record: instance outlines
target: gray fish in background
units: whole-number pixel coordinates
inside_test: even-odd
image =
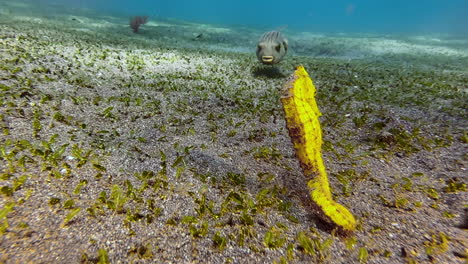
[[[288,49],[288,41],[283,36],[281,32],[277,31],[271,31],[263,34],[258,43],[256,53],[258,59],[261,63],[266,64],[272,65],[280,62],[286,54]]]

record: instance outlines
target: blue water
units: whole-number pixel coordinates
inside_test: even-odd
[[[40,0],[46,3],[61,3],[69,6],[93,9],[104,13],[126,15],[144,14],[154,17],[174,18],[197,22],[232,25],[242,25],[274,29],[285,26],[292,29],[316,32],[362,32],[385,33],[447,33],[468,34],[468,0],[338,0],[328,1],[300,0],[296,1],[272,0],[244,0],[226,1],[204,0],[200,1],[190,0],[167,1],[157,0],[142,0],[138,1],[122,0]]]

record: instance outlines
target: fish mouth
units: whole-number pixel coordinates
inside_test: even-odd
[[[274,58],[273,56],[262,56],[262,62],[265,63],[272,63]]]

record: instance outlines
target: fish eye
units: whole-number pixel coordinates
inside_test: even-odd
[[[261,50],[262,48],[260,44],[258,45],[257,46],[257,51]]]
[[[275,46],[276,51],[279,52],[280,52],[280,48],[281,48],[279,44]]]

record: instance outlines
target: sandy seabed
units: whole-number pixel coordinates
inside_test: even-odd
[[[290,52],[277,68],[262,66],[255,60],[254,49],[262,30],[240,27],[199,24],[160,18],[151,19],[137,34],[132,33],[127,18],[104,16],[85,10],[66,11],[58,7],[38,9],[26,3],[3,1],[0,11],[0,201],[0,263],[9,263],[321,263],[466,263],[468,254],[467,213],[467,133],[468,51],[466,39],[446,35],[428,36],[353,34],[332,34],[284,31],[290,42]],[[317,100],[321,110],[324,141],[323,151],[334,197],[354,214],[359,223],[355,233],[344,235],[324,220],[313,207],[287,132],[279,99],[282,86],[298,64],[304,65],[318,88]]]

